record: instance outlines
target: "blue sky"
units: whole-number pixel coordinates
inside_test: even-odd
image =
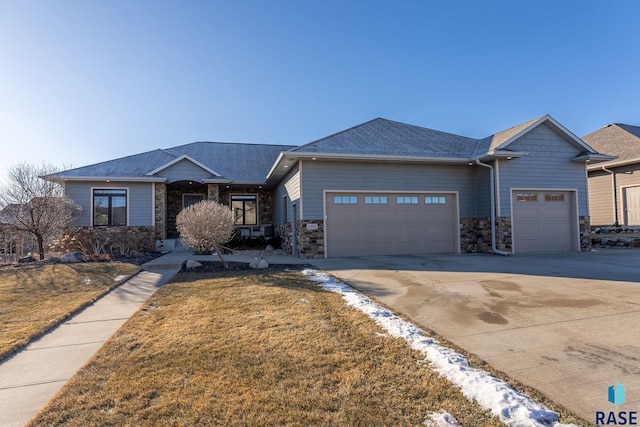
[[[0,176],[5,177],[7,166],[21,162],[81,166],[128,155],[202,140],[286,144],[302,144],[380,116],[394,120],[472,137],[483,137],[548,113],[580,137],[614,121],[640,125],[640,33],[637,22],[640,1],[587,2],[583,1],[345,1],[172,1],[0,0]]]

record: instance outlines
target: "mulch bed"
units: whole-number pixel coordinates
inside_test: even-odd
[[[272,271],[270,272],[289,270],[298,271],[309,266],[301,265],[273,264],[268,266],[268,268],[260,270],[252,269],[248,263],[236,262],[228,262],[229,268],[225,269],[223,265],[220,261],[198,261],[203,265],[200,267],[194,268],[187,270],[184,265],[181,272],[216,273],[234,271],[247,271],[252,270],[257,272],[264,271]]]

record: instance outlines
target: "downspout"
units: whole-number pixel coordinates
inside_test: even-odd
[[[491,165],[483,163],[478,159],[474,160],[477,165],[482,166],[489,168],[490,172],[490,194],[491,204],[490,208],[491,212],[491,228],[492,250],[496,254],[510,257],[511,253],[503,251],[497,249],[496,245],[495,214],[495,186],[494,169]]]
[[[616,181],[616,177],[615,172],[612,171],[608,169],[604,166],[602,166],[601,169],[606,172],[610,174],[612,178],[612,188],[613,202],[614,222],[613,226],[618,226],[619,222],[618,213],[618,203],[617,196]]]

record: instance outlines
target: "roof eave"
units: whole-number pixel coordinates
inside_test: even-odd
[[[477,156],[472,159],[473,161],[478,160],[482,161],[491,160],[502,159],[511,160],[517,158],[521,158],[526,156],[530,153],[526,152],[519,152],[507,150],[498,150],[496,149],[484,154]]]
[[[617,161],[609,163],[605,165],[599,164],[591,165],[587,166],[588,170],[592,170],[601,169],[603,166],[608,168],[612,168],[626,166],[632,164],[640,164],[640,158],[636,158],[634,159],[630,159]],[[603,162],[598,162],[601,163]]]
[[[580,163],[584,162],[589,163],[598,163],[605,162],[613,160],[617,158],[617,156],[613,156],[596,153],[582,153],[572,158],[572,162],[576,163]]]
[[[366,161],[397,162],[410,162],[433,163],[455,163],[464,164],[468,163],[469,159],[468,157],[438,157],[416,156],[377,155],[363,154],[320,153],[288,153],[293,158],[301,159],[324,160],[343,160]]]
[[[56,176],[49,176],[52,178],[62,181],[94,181],[117,182],[137,182],[162,183],[167,182],[167,178],[149,177],[126,177],[98,176],[63,176],[60,175]]]

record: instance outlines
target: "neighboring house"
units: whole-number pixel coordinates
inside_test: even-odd
[[[613,160],[588,166],[589,197],[592,226],[640,226],[640,127],[623,124],[610,124],[582,138],[595,149],[618,157]]]
[[[176,238],[175,217],[182,208],[204,199],[218,200],[232,208],[237,228],[245,235],[279,235],[290,252],[304,258],[425,253],[579,251],[590,246],[585,163],[613,159],[599,153],[547,115],[479,140],[378,118],[300,147],[289,146],[199,142],[113,160],[55,174],[64,181],[65,193],[85,209],[78,226],[104,228],[107,233],[133,229],[161,240]]]

